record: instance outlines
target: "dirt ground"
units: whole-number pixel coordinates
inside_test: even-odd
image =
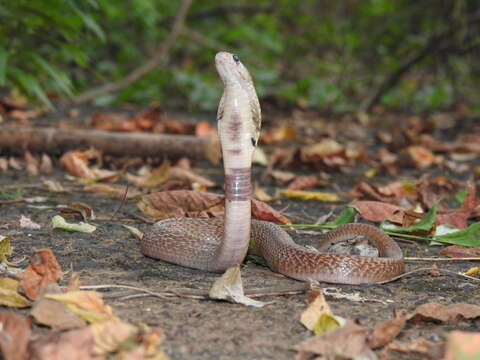
[[[97,220],[91,222],[99,227],[93,234],[70,233],[51,229],[50,222],[57,209],[37,209],[25,203],[16,203],[0,206],[0,216],[3,235],[12,237],[12,244],[15,248],[13,261],[32,254],[34,249],[48,247],[53,250],[63,270],[78,272],[82,285],[119,284],[143,287],[160,292],[168,289],[191,288],[208,290],[218,275],[164,263],[145,257],[140,253],[138,240],[121,225],[132,225],[144,232],[150,225],[137,219],[134,215],[141,215],[134,201],[127,201],[113,220],[109,220],[121,202],[117,199],[96,197],[67,181],[57,162],[53,175],[33,177],[23,172],[9,170],[0,176],[0,189],[5,192],[5,186],[22,188],[23,197],[48,196],[48,205],[53,206],[79,201],[86,203],[95,210]],[[119,317],[134,323],[141,322],[164,329],[165,351],[173,359],[292,359],[295,355],[291,347],[313,335],[299,321],[300,315],[307,305],[305,294],[263,297],[259,300],[274,302],[262,308],[255,308],[212,300],[198,300],[178,297],[163,299],[148,297],[124,300],[120,297],[133,293],[126,290],[113,289],[105,292],[105,299]],[[449,276],[435,277],[426,273],[417,273],[388,284],[353,286],[324,285],[337,288],[344,294],[357,293],[371,301],[357,302],[326,297],[335,314],[347,318],[357,318],[361,324],[371,327],[382,319],[391,318],[393,309],[412,309],[420,304],[433,301],[446,305],[458,302],[477,303],[480,292],[478,284],[459,277]],[[241,268],[245,289],[256,288],[273,289],[295,285],[297,282],[275,273],[248,259]],[[276,209],[287,209],[286,213],[295,221],[313,221],[319,216],[333,210],[337,214],[345,204],[325,205],[314,202],[286,199],[273,203]],[[443,341],[445,333],[454,329],[480,331],[480,320],[451,325],[435,324],[409,326],[400,333],[399,340],[405,341],[421,336],[433,342]],[[442,248],[421,243],[399,242],[407,256],[434,256]],[[64,194],[51,193],[39,188],[24,185],[40,184],[42,180],[52,177],[74,190]],[[355,174],[332,174],[335,184],[346,191],[355,183]],[[21,214],[42,225],[42,230],[26,231],[17,227]],[[436,264],[442,268],[457,272],[467,270],[473,263],[448,262]],[[197,163],[195,167],[221,182],[221,169],[215,169],[207,163]],[[416,261],[407,265],[407,270],[433,265]],[[312,242],[312,235],[293,235],[304,244]],[[420,171],[411,171],[407,177],[414,179],[421,175]],[[255,168],[255,173],[260,180],[263,169]],[[63,282],[69,279],[67,274]]]

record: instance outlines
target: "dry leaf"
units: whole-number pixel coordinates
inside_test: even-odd
[[[337,194],[332,193],[320,192],[316,192],[297,190],[293,190],[283,189],[285,190],[280,190],[280,194],[287,197],[292,198],[296,198],[304,200],[314,200],[328,202],[337,202],[341,200]]]
[[[258,200],[252,199],[252,216],[256,219],[266,221],[275,222],[279,222],[285,224],[291,224],[291,221],[276,210],[267,204]]]
[[[20,228],[26,229],[35,230],[41,229],[41,225],[32,221],[30,218],[26,217],[23,215],[22,214],[19,222]]]
[[[52,332],[46,336],[36,339],[30,343],[29,348],[31,352],[31,360],[102,360],[93,355],[94,339],[93,335],[89,328],[86,328],[64,332]]]
[[[91,323],[115,319],[110,306],[104,304],[101,293],[93,291],[70,291],[70,292],[59,294],[46,294],[45,298],[58,301],[66,306],[71,311]]]
[[[138,239],[140,240],[142,239],[144,235],[138,228],[131,226],[125,225],[121,225],[125,228]]]
[[[34,304],[30,313],[34,318],[36,322],[45,325],[58,329],[63,330],[79,328],[86,326],[86,321],[66,308],[61,302],[46,298],[46,295],[51,294],[62,294],[62,291],[58,284],[52,283],[43,286],[37,299]]]
[[[327,331],[332,330],[336,328],[341,325],[332,313],[330,308],[322,292],[320,291],[314,301],[310,303],[307,309],[302,312],[300,320],[303,325],[310,330],[315,332],[316,336]]]
[[[376,356],[368,346],[366,340],[368,330],[349,319],[348,319],[344,326],[335,329],[323,334],[306,340],[293,348],[301,353],[298,355],[305,355],[305,359],[308,354],[322,355],[325,359],[376,359]]]
[[[326,185],[326,182],[321,180],[315,175],[312,175],[308,176],[297,176],[292,180],[288,186],[288,190],[302,190],[306,188],[309,188],[314,187],[320,185]]]
[[[20,285],[29,299],[35,300],[38,295],[41,286],[50,283],[57,283],[61,276],[61,268],[51,250],[47,248],[38,250],[35,254],[30,257],[30,263],[24,272],[20,274],[21,278]]]
[[[11,307],[16,307],[21,308],[25,307],[30,306],[30,302],[24,297],[18,293],[19,280],[8,278],[0,278],[0,305]]]
[[[10,244],[11,238],[0,235],[0,256],[1,262],[9,266],[13,266],[12,265],[9,261],[8,262],[7,255],[11,255],[13,252],[13,248]]]
[[[227,300],[228,301],[254,307],[262,307],[272,302],[262,302],[246,297],[244,294],[240,270],[239,265],[229,268],[220,278],[216,279],[209,292],[209,297],[213,299]]]
[[[97,322],[89,326],[95,340],[94,353],[97,355],[106,355],[109,353],[117,351],[126,340],[136,335],[137,331],[136,327],[118,319],[114,319],[106,321]]]
[[[405,215],[405,210],[401,207],[387,203],[378,201],[356,201],[350,205],[350,206],[357,210],[358,213],[365,219],[374,222],[379,222],[387,220],[399,224],[403,224],[403,219]]]
[[[43,181],[43,185],[47,188],[48,191],[53,192],[66,192],[65,188],[58,182],[54,180],[49,179]]]
[[[202,122],[198,122],[195,126],[195,136],[201,137],[212,136],[218,136],[216,128],[211,125],[206,121],[200,121]]]
[[[423,304],[417,307],[414,311],[407,315],[408,322],[413,323],[418,323],[432,321],[438,321],[442,322],[455,323],[463,319],[474,319],[480,317],[480,306],[471,304],[459,303],[451,304],[446,306],[433,302]]]
[[[26,166],[26,170],[28,174],[33,176],[37,176],[39,172],[39,163],[37,159],[28,151],[26,151],[24,155],[25,162]]]
[[[0,322],[1,326],[0,331],[0,346],[1,352],[5,359],[6,360],[25,360],[30,359],[27,350],[27,346],[30,340],[31,333],[30,326],[30,322],[24,316],[18,315],[8,311],[0,311]]]
[[[260,201],[262,201],[264,202],[273,200],[273,198],[264,190],[256,183],[255,183],[253,192],[253,196]]]
[[[443,359],[443,344],[436,344],[428,341],[423,338],[419,338],[412,340],[409,344],[395,342],[388,345],[385,349],[385,351],[391,350],[400,352],[408,354],[412,353],[421,355],[426,359],[436,360]]]
[[[454,245],[446,247],[439,252],[439,255],[455,258],[474,257],[479,257],[480,255],[480,249],[479,247],[475,248],[470,248]]]
[[[103,196],[110,197],[118,199],[123,199],[124,197],[128,199],[135,198],[143,193],[137,189],[130,187],[128,189],[128,193],[124,196],[127,190],[127,186],[121,185],[106,184],[100,183],[96,183],[94,184],[89,184],[84,186],[83,189],[85,191],[90,191],[98,193],[99,196]]]
[[[45,153],[41,155],[40,163],[39,167],[40,173],[45,174],[49,174],[51,173],[53,168],[53,164],[51,158]]]
[[[70,174],[78,178],[84,179],[95,180],[116,181],[118,174],[117,172],[98,168],[101,163],[101,153],[93,148],[85,151],[68,151],[60,158],[60,162],[67,170]],[[96,165],[90,166],[91,161],[95,161]]]
[[[422,169],[428,168],[429,167],[433,164],[434,160],[434,156],[432,152],[426,148],[422,146],[416,145],[412,145],[407,148],[408,153],[414,161],[417,168]]]
[[[375,349],[383,347],[393,341],[404,327],[406,323],[406,317],[400,316],[405,314],[401,313],[401,315],[396,317],[396,318],[384,321],[376,324],[374,329],[369,338],[369,344],[372,349]]]
[[[65,219],[77,219],[85,221],[90,220],[95,220],[95,215],[93,209],[87,204],[80,202],[75,202],[70,204],[66,207],[60,208],[60,215]]]

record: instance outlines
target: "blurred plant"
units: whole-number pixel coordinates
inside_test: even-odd
[[[417,111],[448,106],[460,101],[474,104],[479,90],[476,78],[478,74],[477,59],[480,42],[480,3],[474,0],[460,0],[453,2],[398,0],[376,0],[331,2],[276,0],[239,0],[234,3],[226,0],[193,2],[186,21],[186,29],[170,50],[168,58],[144,77],[115,93],[108,93],[95,99],[98,104],[127,101],[141,103],[156,102],[185,109],[214,110],[222,89],[211,62],[216,51],[225,50],[237,53],[250,70],[255,80],[260,97],[274,98],[288,104],[321,108],[336,111],[367,109],[380,105]],[[0,87],[16,89],[49,105],[51,96],[78,93],[98,85],[121,80],[147,61],[168,35],[174,18],[179,10],[179,2],[152,0],[113,1],[105,0],[45,0],[41,2],[18,0],[0,5]]]

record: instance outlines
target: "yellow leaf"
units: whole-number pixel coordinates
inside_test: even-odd
[[[325,313],[320,315],[315,326],[313,330],[316,335],[319,335],[330,330],[332,330],[340,326],[340,324],[336,318],[333,315]]]
[[[364,172],[364,176],[368,178],[372,178],[376,175],[377,171],[375,168],[370,168],[370,169]]]
[[[300,320],[303,325],[310,330],[314,330],[320,316],[324,314],[332,315],[331,310],[322,292],[321,291],[317,297],[314,300],[302,314]]]
[[[480,271],[480,268],[476,266],[474,267],[472,267],[464,274],[470,276],[478,275]]]
[[[13,252],[13,248],[10,244],[11,238],[9,237],[1,236],[0,234],[0,260],[5,264],[9,266],[14,266],[16,265],[10,263],[7,259],[6,255],[11,255]]]
[[[298,190],[290,190],[286,189],[279,191],[281,195],[291,198],[298,198],[304,200],[313,200],[329,202],[337,202],[341,200],[338,195],[333,193],[319,192],[314,192]]]
[[[30,302],[26,298],[22,296],[17,292],[19,281],[14,279],[8,278],[0,278],[0,305],[11,307],[21,308],[30,306]]]
[[[102,296],[100,293],[93,291],[72,291],[62,294],[48,294],[44,297],[58,301],[65,305],[69,310],[91,323],[99,322],[103,321],[116,319],[112,312],[111,307],[103,303]]]

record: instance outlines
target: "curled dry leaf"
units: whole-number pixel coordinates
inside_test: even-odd
[[[434,302],[430,302],[419,306],[412,312],[406,316],[409,323],[418,323],[432,321],[438,321],[442,322],[455,323],[463,319],[474,319],[480,317],[480,306],[471,304],[459,303],[452,304],[445,306]]]
[[[97,322],[89,326],[95,340],[94,353],[97,355],[106,355],[119,349],[120,345],[125,342],[128,338],[133,337],[137,332],[136,327],[118,319],[106,320],[108,321]]]
[[[30,321],[22,315],[18,315],[12,312],[6,311],[0,311],[0,324],[2,325],[0,331],[0,346],[1,352],[5,360],[25,360],[29,359],[27,348],[28,342],[29,344],[31,334],[30,325]]]
[[[288,186],[288,190],[302,190],[306,188],[309,188],[321,185],[325,185],[328,183],[325,181],[323,181],[319,179],[316,175],[311,175],[309,176],[297,176],[292,180]]]
[[[47,248],[38,250],[35,254],[30,257],[30,263],[24,272],[20,274],[21,278],[20,285],[28,298],[32,300],[36,299],[42,286],[46,284],[58,282],[61,276],[61,268],[56,259],[51,249]]]
[[[274,209],[267,204],[258,200],[252,199],[252,216],[257,219],[266,221],[275,222],[279,222],[285,224],[291,224],[291,221],[280,213],[280,212]]]
[[[95,220],[95,215],[93,209],[87,204],[80,202],[75,202],[70,204],[66,207],[60,208],[60,215],[65,219],[80,219],[86,222],[88,219]]]
[[[266,303],[249,298],[244,295],[243,287],[240,270],[240,267],[237,265],[226,270],[224,274],[220,278],[216,279],[209,292],[209,298],[215,299],[226,300],[235,303],[246,305],[246,306],[261,307],[271,303],[271,302]]]
[[[89,184],[84,186],[83,191],[89,191],[94,192],[101,196],[109,197],[119,199],[123,199],[127,190],[127,187],[122,185],[118,185],[99,183]],[[143,193],[137,189],[129,187],[126,196],[127,199],[135,198]]]
[[[258,183],[255,183],[254,185],[253,196],[260,201],[264,201],[264,202],[268,201],[272,201],[274,199],[269,194],[258,185]]]
[[[25,162],[26,166],[26,170],[28,174],[34,176],[38,175],[39,171],[39,163],[38,159],[33,156],[29,151],[26,151],[24,155]]]
[[[101,154],[98,150],[92,149],[84,151],[78,151],[78,150],[66,152],[60,159],[60,163],[65,167],[70,174],[78,178],[84,179],[95,180],[116,181],[118,176],[117,172],[106,170],[100,168],[101,160]],[[92,166],[89,165],[93,160],[97,164]]]

